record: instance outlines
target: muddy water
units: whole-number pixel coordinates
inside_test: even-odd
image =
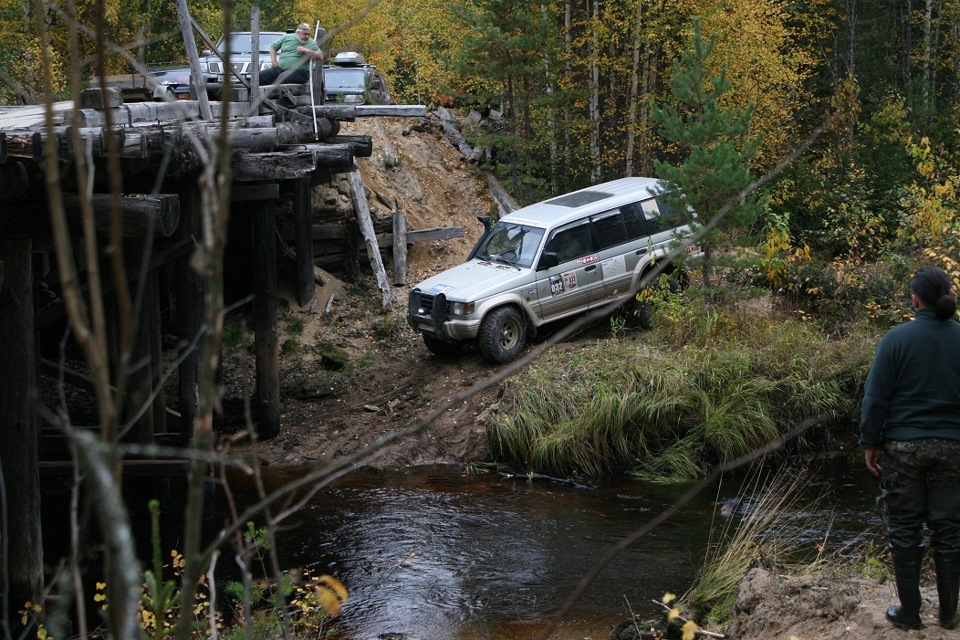
[[[321,491],[288,523],[277,544],[284,567],[307,567],[336,576],[351,589],[339,623],[349,638],[361,640],[398,637],[445,640],[536,638],[544,623],[570,595],[584,575],[614,544],[660,513],[688,489],[687,485],[620,484],[590,488],[577,488],[495,475],[466,475],[458,469],[444,467],[389,474],[356,473]],[[678,514],[629,549],[604,570],[563,622],[558,638],[607,638],[612,626],[629,616],[628,609],[653,614],[652,602],[666,592],[682,593],[688,588],[702,562],[711,534],[750,505],[736,499],[742,481],[729,479],[706,490]],[[844,546],[849,553],[863,537],[874,538],[881,528],[873,505],[874,485],[865,472],[859,470],[818,472],[807,483],[812,496],[827,493],[817,508],[799,514],[795,522],[812,546],[826,542],[828,552]],[[270,484],[285,480],[281,471],[267,472]]]

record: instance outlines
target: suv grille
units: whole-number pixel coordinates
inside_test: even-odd
[[[434,296],[426,294],[420,294],[420,303],[417,310],[423,309],[423,315],[432,316],[433,312],[434,300]]]

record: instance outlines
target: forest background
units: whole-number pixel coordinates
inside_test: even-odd
[[[956,0],[805,0],[700,0],[662,1],[402,0],[262,0],[259,4],[261,29],[285,29],[301,22],[319,22],[327,29],[326,54],[352,49],[363,54],[386,74],[398,102],[435,105],[438,101],[503,112],[501,125],[474,142],[493,149],[492,169],[521,204],[624,175],[655,175],[655,162],[678,163],[686,150],[659,134],[654,110],[677,104],[670,83],[671,64],[689,44],[694,16],[700,16],[704,39],[715,43],[706,64],[711,75],[724,71],[731,87],[718,98],[721,108],[750,109],[750,135],[761,135],[750,171],[759,176],[773,168],[821,123],[830,120],[831,128],[769,187],[764,209],[735,232],[770,254],[766,269],[777,287],[785,278],[816,294],[831,283],[809,281],[823,276],[826,262],[831,282],[851,278],[850,267],[920,250],[957,275],[956,212],[960,93],[960,3]],[[74,9],[79,19],[85,76],[93,75],[94,28],[126,51],[109,59],[106,72],[130,72],[132,58],[148,67],[186,61],[174,3],[151,0],[82,1],[46,7],[57,89],[68,92],[67,24]],[[4,102],[11,103],[23,92],[41,95],[38,58],[41,44],[30,24],[38,7],[19,0],[0,0],[0,41]],[[218,1],[190,2],[192,18],[214,39],[223,31],[249,29],[252,2],[241,0],[225,11]]]

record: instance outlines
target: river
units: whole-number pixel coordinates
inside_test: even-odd
[[[427,640],[503,640],[538,637],[548,619],[567,600],[585,574],[617,543],[666,509],[691,487],[687,484],[619,483],[580,488],[495,474],[469,475],[458,467],[432,467],[392,473],[356,472],[317,492],[285,525],[276,545],[283,568],[301,567],[336,576],[351,592],[338,624],[349,639],[401,638]],[[657,601],[665,592],[683,593],[691,584],[713,539],[729,521],[750,508],[750,499],[743,499],[743,480],[730,478],[704,489],[682,510],[624,552],[600,574],[564,620],[556,638],[607,639],[612,626],[629,617],[629,610],[654,615]],[[874,505],[875,483],[862,469],[820,468],[805,476],[804,485],[814,507],[798,508],[790,523],[813,550],[820,544],[826,553],[856,554],[861,541],[876,539],[882,528]],[[283,482],[291,471],[267,469],[267,485]]]

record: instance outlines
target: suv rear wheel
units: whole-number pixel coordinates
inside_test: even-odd
[[[516,358],[525,346],[526,336],[526,322],[522,313],[514,307],[501,307],[490,312],[483,320],[478,335],[478,344],[480,352],[484,359],[494,363],[504,363]]]

